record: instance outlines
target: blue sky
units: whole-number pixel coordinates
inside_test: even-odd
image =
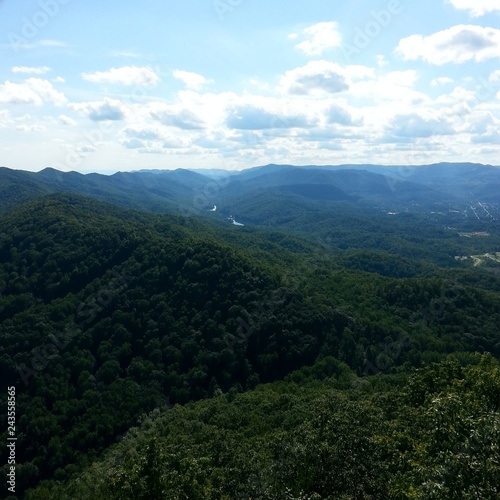
[[[311,164],[370,163],[401,165],[451,161],[471,161],[500,165],[500,0],[311,0],[299,2],[273,0],[144,0],[140,3],[63,0],[0,0],[0,166],[37,171],[49,165],[64,171],[109,173],[147,168],[213,168],[238,169],[269,163]]]

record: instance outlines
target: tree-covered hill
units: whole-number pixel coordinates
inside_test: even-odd
[[[207,185],[208,179],[202,175],[185,170],[175,171],[166,171],[159,173],[144,172],[138,173],[131,172],[123,173],[119,172],[111,176],[96,174],[90,174],[84,175],[77,172],[61,172],[52,168],[47,168],[37,173],[9,169],[2,167],[0,171],[0,210],[8,209],[26,201],[48,194],[63,193],[87,196],[122,207],[140,209],[156,212],[179,212],[191,206],[196,190]]]
[[[500,207],[491,193],[500,178],[500,169],[489,166],[465,164],[461,165],[436,165],[406,168],[360,165],[337,167],[300,167],[271,165],[213,177],[189,170],[120,172],[110,176],[95,174],[84,175],[74,172],[62,172],[49,168],[37,173],[18,171],[0,168],[0,212],[29,200],[52,193],[80,194],[124,208],[199,217],[217,226],[227,225],[231,215],[247,227],[262,227],[289,236],[293,234],[307,239],[329,251],[355,250],[384,252],[417,262],[420,267],[430,262],[442,266],[460,268],[465,263],[456,258],[468,258],[468,266],[474,265],[470,256],[497,252],[500,248]],[[456,187],[457,196],[451,196]]]
[[[378,376],[360,379],[344,364],[330,358],[288,376],[285,381],[259,386],[256,390],[240,395],[232,391],[201,402],[152,412],[118,444],[107,452],[104,459],[94,463],[67,485],[50,482],[31,492],[26,498],[33,500],[90,499],[94,500],[181,499],[199,500],[242,499],[283,500],[358,499],[449,499],[491,500],[500,497],[500,364],[490,356],[461,356],[452,356],[442,363],[416,371],[411,377]]]
[[[464,267],[460,276],[447,275],[432,265],[428,267],[381,252],[337,253],[282,232],[213,224],[199,219],[128,211],[87,198],[58,194],[30,201],[0,216],[0,347],[0,370],[3,385],[1,405],[5,405],[6,386],[17,386],[18,488],[21,498],[26,488],[34,487],[42,480],[65,480],[92,463],[145,412],[227,393],[241,392],[286,377],[291,372],[331,356],[345,363],[357,376],[408,372],[414,367],[441,360],[450,352],[481,351],[500,355],[500,307],[499,280],[494,274],[480,273],[474,282],[472,271]]]

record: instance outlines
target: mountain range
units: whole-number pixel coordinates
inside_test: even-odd
[[[182,169],[162,171],[119,172],[113,175],[89,174],[85,175],[74,172],[61,172],[49,167],[37,173],[0,168],[0,209],[35,196],[58,192],[70,192],[93,197],[123,206],[171,213],[184,210],[201,210],[223,202],[231,203],[259,192],[272,191],[309,200],[346,201],[354,203],[377,203],[386,206],[421,204],[467,204],[473,202],[497,203],[500,184],[500,167],[475,164],[441,164],[421,166],[388,166],[366,165],[314,166],[297,167],[289,165],[269,165],[238,171],[211,170],[207,171]]]
[[[7,409],[7,387],[16,387],[17,497],[6,497],[8,466],[0,467],[1,497],[27,499],[244,498],[411,498],[459,497],[457,491],[470,491],[468,498],[486,498],[498,486],[500,419],[498,415],[500,336],[500,209],[496,192],[500,169],[492,166],[439,164],[419,167],[270,165],[239,171],[143,171],[110,175],[65,173],[49,168],[37,173],[0,168],[0,405]],[[437,496],[429,495],[429,476],[436,482]],[[7,447],[0,451],[1,464],[7,464]],[[0,439],[8,442],[5,427]]]

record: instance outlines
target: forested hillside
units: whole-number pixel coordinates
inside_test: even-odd
[[[30,498],[58,498],[50,489],[82,473],[147,412],[166,409],[176,441],[158,437],[153,447],[127,452],[123,471],[105,462],[99,467],[94,490],[82,484],[66,498],[152,498],[168,484],[175,485],[164,497],[169,498],[279,498],[328,498],[334,481],[340,481],[337,498],[359,498],[355,484],[367,489],[364,497],[383,498],[388,486],[384,481],[393,447],[411,446],[397,428],[406,413],[397,392],[413,369],[443,360],[449,353],[486,352],[500,356],[500,279],[491,271],[458,263],[454,273],[428,262],[395,256],[387,251],[334,249],[281,232],[211,223],[193,218],[127,211],[86,198],[60,194],[33,200],[1,214],[0,283],[2,406],[9,386],[17,387],[17,476],[19,496],[47,481]],[[232,441],[241,439],[222,426],[209,445],[202,435],[198,444],[181,429],[205,425],[197,412],[207,408],[206,422],[221,410],[224,423],[234,419],[234,429],[244,433],[249,422],[230,401],[245,401],[236,395],[284,378],[298,369],[303,371],[283,389],[305,409],[291,413],[280,432],[282,413],[261,426],[273,434],[269,447],[249,428],[248,442],[241,440],[241,457],[230,455]],[[334,464],[355,444],[365,451],[365,439],[380,455],[381,475],[363,482],[373,464],[363,461],[345,476],[319,478],[321,465],[313,461],[311,470],[301,470],[319,442]],[[344,452],[330,447],[340,435],[335,423],[330,437],[323,436],[316,408],[324,406],[325,418],[338,422],[346,440]],[[350,385],[368,376],[385,379],[386,389],[370,396]],[[390,491],[409,491],[421,480],[405,469]],[[245,480],[243,476],[254,438],[256,463]],[[300,388],[302,377],[319,369],[318,382]],[[406,459],[425,460],[420,442],[415,444]],[[322,378],[341,375],[342,386],[322,386]],[[347,415],[357,407],[361,427],[347,425]],[[497,378],[493,360],[480,376]],[[202,447],[220,447],[220,462]],[[184,410],[181,405],[208,398],[216,398]],[[394,423],[396,433],[386,444],[384,436]],[[492,473],[499,449],[492,447]],[[244,397],[256,398],[280,385]],[[425,397],[416,412],[427,412]],[[488,407],[495,425],[497,408]],[[394,397],[394,404],[372,402]],[[429,391],[447,391],[446,387],[432,386]],[[135,486],[134,473],[144,478]],[[372,417],[375,428],[364,429]],[[482,406],[482,393],[473,394]],[[312,372],[303,367],[316,365]]]
[[[476,500],[498,498],[500,491],[499,443],[500,439],[500,365],[490,355],[452,357],[430,368],[421,369],[411,376],[385,376],[360,379],[342,363],[328,357],[310,369],[303,369],[290,375],[282,382],[259,386],[256,390],[242,395],[230,392],[199,403],[152,412],[101,460],[64,487],[49,483],[28,495],[29,499],[64,499],[75,498],[96,500],[161,498],[203,500],[256,498],[261,499],[432,499],[455,498]]]

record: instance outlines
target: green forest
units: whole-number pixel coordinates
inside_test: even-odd
[[[1,491],[4,498],[51,499],[357,499],[500,498],[500,276],[496,265],[475,266],[454,260],[445,249],[451,243],[453,253],[473,251],[485,243],[448,236],[444,230],[411,215],[390,226],[359,212],[352,220],[344,210],[335,227],[318,227],[307,236],[307,214],[294,231],[267,227],[237,227],[196,217],[140,212],[65,192],[27,200],[0,213],[0,361],[2,409],[7,407],[7,387],[16,386],[17,476],[16,497]],[[6,485],[7,467],[0,469],[2,488]],[[1,465],[6,463],[8,450],[3,446]]]

